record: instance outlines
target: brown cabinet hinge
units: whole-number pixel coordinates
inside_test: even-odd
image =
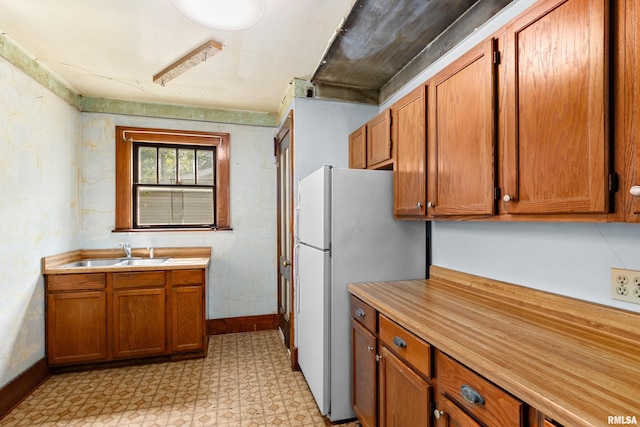
[[[500,51],[496,50],[493,53],[493,62],[495,65],[499,65],[501,60],[501,56]]]

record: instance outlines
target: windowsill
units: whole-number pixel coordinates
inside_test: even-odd
[[[210,232],[229,231],[233,231],[233,228],[229,227],[220,227],[218,228],[160,228],[120,229],[116,229],[112,230],[112,233],[120,233],[143,232]]]

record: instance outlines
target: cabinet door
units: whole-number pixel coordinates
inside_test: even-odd
[[[440,396],[438,404],[436,406],[436,419],[437,417],[436,426],[439,427],[481,427],[481,425],[459,408],[452,402],[444,396]]]
[[[616,64],[620,64],[616,69],[616,76],[614,77],[616,105],[614,117],[616,117],[617,135],[615,142],[617,171],[625,171],[630,168],[629,177],[621,176],[621,186],[617,197],[625,196],[624,210],[626,222],[640,222],[640,127],[637,120],[640,115],[640,87],[636,77],[640,75],[640,33],[637,29],[640,18],[640,4],[635,0],[627,0],[619,3],[618,9],[623,9],[623,17],[618,20],[617,32],[620,39],[618,47],[612,53],[616,56],[613,60]],[[629,165],[629,154],[633,160]]]
[[[114,358],[134,357],[166,353],[166,293],[164,288],[153,288],[118,290],[113,290],[113,352]]]
[[[421,85],[396,103],[391,107],[393,120],[394,162],[394,215],[398,217],[407,216],[423,216],[425,212],[426,186],[426,177],[425,173],[426,161],[426,86]]]
[[[367,167],[366,132],[366,124],[349,135],[349,168],[364,169]]]
[[[100,361],[106,359],[106,291],[86,291],[84,292],[50,293],[47,296],[46,325],[47,349],[47,357],[50,365],[84,362]]]
[[[432,400],[432,391],[427,381],[422,378],[391,353],[385,346],[380,346],[379,381],[380,388],[379,397],[379,427],[407,427],[430,426],[430,415],[429,410]]]
[[[388,108],[367,123],[367,166],[374,169],[379,163],[390,161],[392,158],[391,133],[391,112]]]
[[[363,427],[375,427],[377,419],[376,397],[377,387],[376,364],[376,337],[368,331],[359,323],[355,320],[352,320],[352,340],[353,392],[352,401],[355,412],[360,422]]]
[[[585,213],[603,213],[608,211],[608,175],[609,153],[608,128],[608,0],[545,0],[538,3],[508,26],[505,55],[507,63],[507,129],[504,210],[512,214]]]
[[[429,104],[428,182],[427,213],[434,216],[445,215],[488,215],[494,213],[496,180],[495,167],[495,137],[493,40],[490,39],[470,51],[438,74],[430,81]]]
[[[203,348],[204,338],[203,288],[200,284],[196,286],[181,286],[172,288],[171,304],[172,306],[172,350],[176,352],[200,350]]]

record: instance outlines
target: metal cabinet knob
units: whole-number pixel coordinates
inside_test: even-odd
[[[467,402],[481,406],[484,405],[484,400],[482,396],[475,390],[471,387],[467,385],[463,384],[460,388],[460,394]]]
[[[506,203],[510,203],[508,202],[512,201],[512,197],[509,195],[507,194],[503,196],[503,201]]]
[[[431,208],[435,207],[435,204],[431,202],[427,202],[426,206],[428,207],[426,208]]]
[[[291,264],[287,261],[285,259],[282,264],[283,264],[283,268],[284,266],[285,268]]]
[[[369,352],[373,351],[374,347],[372,346],[367,346],[367,348],[368,352]]]
[[[355,311],[355,315],[359,317],[364,318],[366,316],[366,312],[361,308],[359,308]]]
[[[439,419],[444,415],[444,411],[439,410],[436,408],[433,413],[435,418],[438,419]]]
[[[403,349],[407,347],[407,345],[405,341],[399,337],[397,336],[396,335],[393,339],[393,344],[397,346],[398,347],[403,348]]]
[[[629,191],[630,191],[630,194],[635,197],[639,197],[640,195],[640,186],[632,186]]]
[[[422,208],[423,204],[420,202],[417,203],[417,207],[418,209]]]

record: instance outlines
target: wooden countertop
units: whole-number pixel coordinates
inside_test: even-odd
[[[432,266],[429,280],[350,284],[347,290],[383,314],[533,407],[567,426],[608,426],[608,416],[635,416],[640,423],[640,314],[630,312]]]
[[[62,267],[66,264],[85,259],[108,258],[123,258],[123,250],[117,249],[79,250],[42,258],[42,275],[106,272],[121,272],[132,271],[190,269],[197,268],[207,268],[210,262],[211,252],[211,247],[196,247],[164,248],[154,248],[154,258],[171,258],[162,264],[154,265],[108,266],[74,267],[70,268]],[[145,248],[132,248],[132,257],[149,258],[149,251]]]

